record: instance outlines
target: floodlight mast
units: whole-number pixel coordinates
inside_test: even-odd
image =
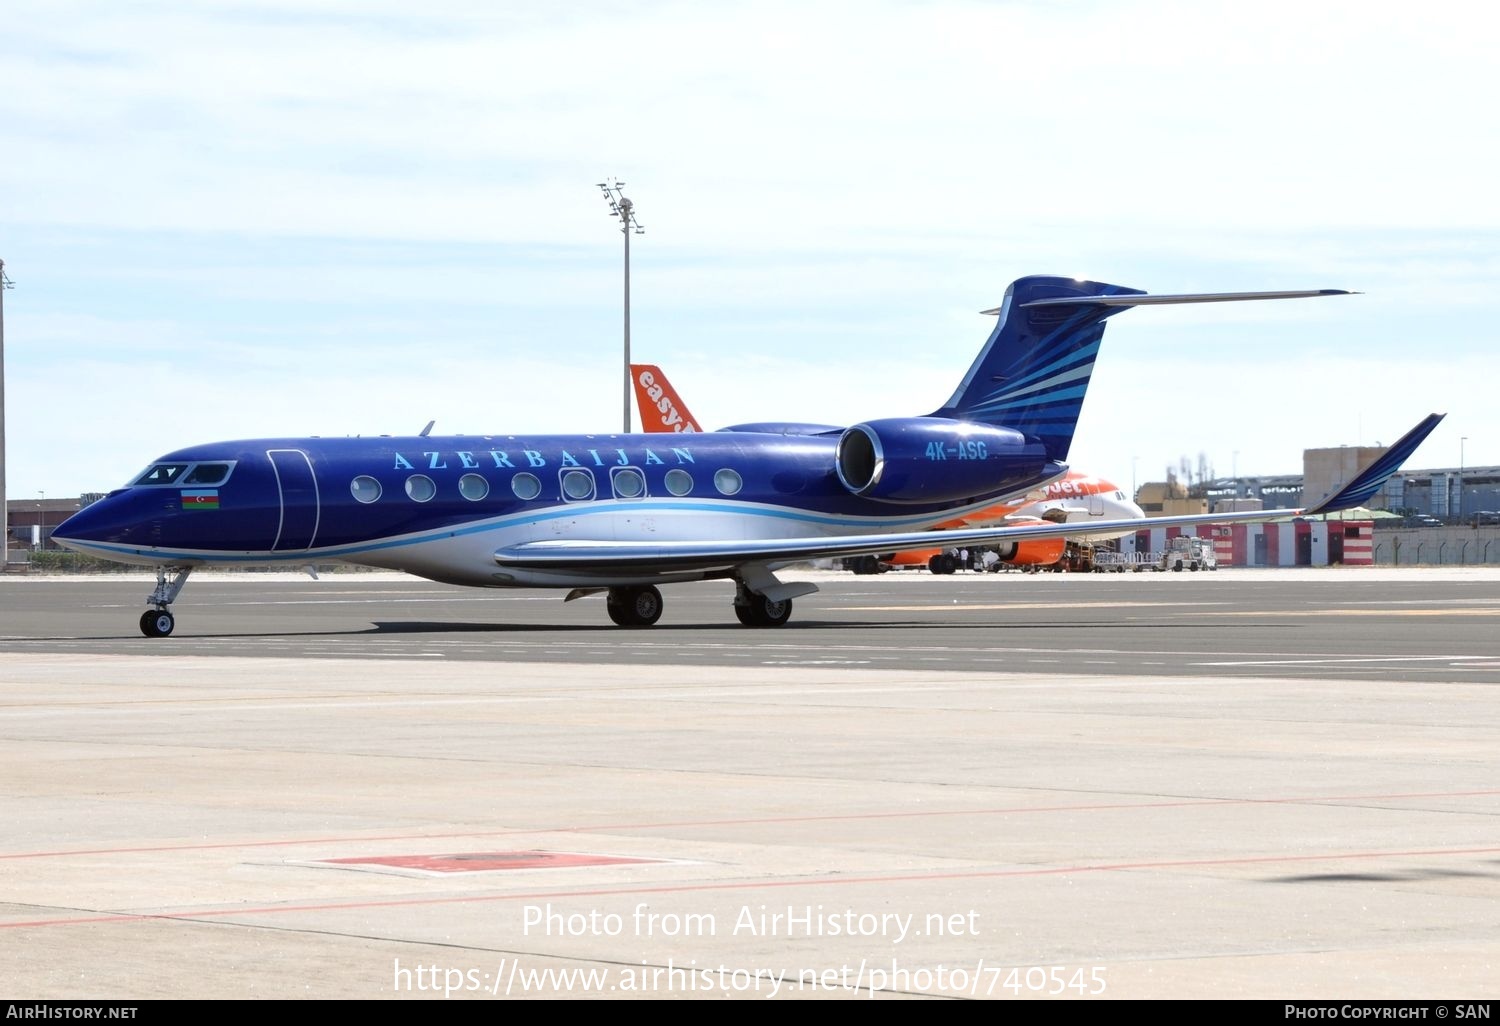
[[[630,234],[643,234],[644,230],[635,217],[633,202],[622,194],[621,190],[625,183],[614,178],[598,184],[610,206],[611,212],[620,222],[624,241],[624,341],[623,380],[623,431],[628,434],[632,429],[631,401],[630,310]]]
[[[8,502],[6,498],[5,459],[5,398],[4,375],[4,315],[3,302],[5,290],[12,288],[12,284],[4,272],[4,261],[0,259],[0,573],[8,567],[9,559],[9,543]]]

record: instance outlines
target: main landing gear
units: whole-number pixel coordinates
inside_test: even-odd
[[[617,625],[624,627],[649,627],[658,622],[664,609],[664,601],[659,590],[652,586],[619,586],[607,589],[606,607],[609,617]],[[734,611],[741,625],[755,627],[778,627],[787,623],[792,611],[791,597],[773,600],[739,582],[734,601]],[[148,630],[143,617],[142,630]]]
[[[192,571],[191,567],[177,570],[170,582],[166,579],[168,568],[158,567],[157,572],[157,586],[147,600],[154,608],[143,613],[139,622],[141,632],[147,637],[165,637],[170,635],[175,627],[175,618],[168,608],[175,600]]]
[[[953,575],[958,568],[959,564],[957,557],[947,553],[939,553],[930,557],[928,564],[929,572],[935,575]]]
[[[660,619],[664,606],[662,597],[658,589],[652,586],[609,588],[606,601],[608,614],[614,623],[623,627],[645,627],[653,625]]]
[[[742,625],[754,627],[778,627],[784,625],[791,615],[793,603],[791,598],[774,601],[759,593],[752,591],[741,583],[737,589],[734,607],[737,618]]]

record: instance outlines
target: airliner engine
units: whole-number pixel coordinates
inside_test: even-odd
[[[1016,542],[1012,540],[992,547],[1001,561],[1015,565],[1049,566],[1058,562],[1064,555],[1066,544],[1065,539],[1057,538]]]
[[[874,420],[848,427],[840,437],[836,451],[836,470],[839,480],[851,493],[875,500],[896,503],[923,503],[961,500],[1021,488],[1033,483],[1050,463],[1040,442],[1030,442],[1021,433],[1007,428],[941,418],[921,417]],[[1058,474],[1066,470],[1061,464],[1051,464]]]

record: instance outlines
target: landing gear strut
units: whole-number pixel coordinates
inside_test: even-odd
[[[608,614],[614,623],[623,627],[644,627],[654,625],[662,614],[664,606],[662,597],[658,589],[652,586],[637,586],[633,587],[613,587],[608,590],[606,602]]]
[[[154,608],[143,613],[139,622],[141,632],[147,637],[165,637],[170,635],[175,627],[175,618],[168,608],[177,597],[192,571],[190,567],[176,571],[171,581],[167,580],[167,568],[160,566],[157,570],[157,586],[147,600]]]

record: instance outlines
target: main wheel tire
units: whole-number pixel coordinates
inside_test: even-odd
[[[623,627],[642,627],[654,625],[660,618],[664,609],[664,604],[660,592],[653,586],[611,588],[606,599],[607,612],[614,623]]]
[[[166,610],[149,610],[142,614],[139,623],[143,635],[147,637],[165,637],[170,635],[175,627],[175,618],[171,612]]]
[[[745,604],[736,603],[734,607],[737,618],[742,625],[754,627],[776,627],[784,625],[791,615],[793,603],[791,599],[774,602],[761,595],[753,593],[749,597],[749,602]]]

